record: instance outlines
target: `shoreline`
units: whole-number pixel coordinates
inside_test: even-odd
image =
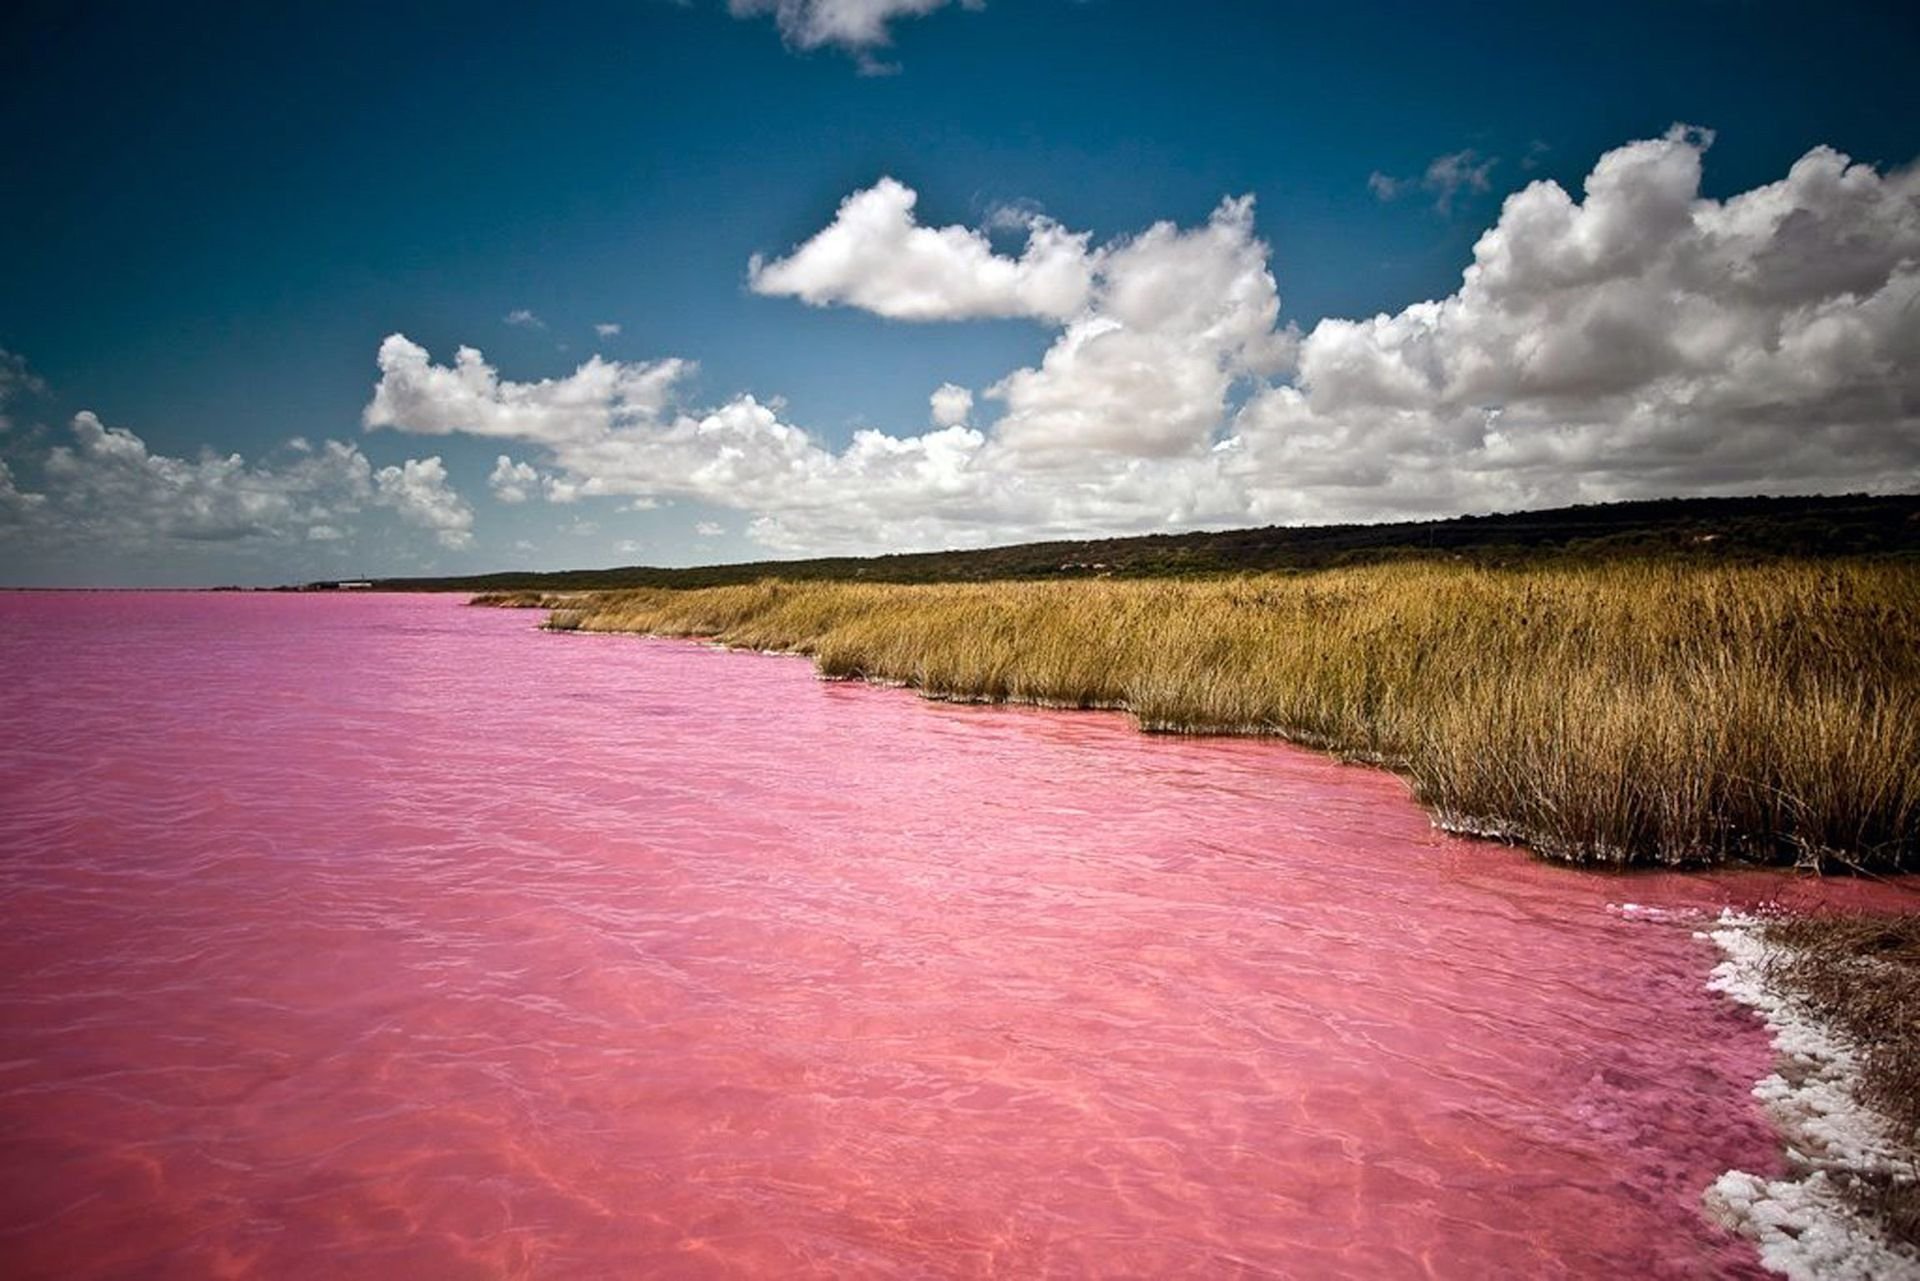
[[[1864,1053],[1843,1027],[1845,996],[1793,988],[1794,942],[1767,936],[1773,921],[1727,914],[1717,927],[1696,936],[1716,942],[1726,957],[1710,972],[1707,988],[1757,1012],[1773,1037],[1775,1070],[1752,1087],[1777,1132],[1789,1170],[1779,1179],[1729,1169],[1702,1194],[1702,1211],[1715,1221],[1753,1242],[1766,1266],[1792,1279],[1920,1277],[1920,1099],[1911,1133],[1861,1097],[1890,1078],[1889,1062],[1920,1061],[1920,1003],[1906,1023],[1886,1031],[1877,1056]],[[504,595],[471,603],[548,609],[544,630],[587,631],[698,640],[724,648],[810,658],[822,676],[908,688],[933,701],[1034,706],[1051,710],[1125,711],[1148,733],[1220,733],[1272,737],[1358,764],[1393,770],[1407,779],[1438,829],[1524,846],[1553,858],[1509,823],[1478,823],[1445,813],[1429,802],[1403,764],[1380,753],[1354,751],[1325,736],[1280,732],[1263,725],[1198,728],[1154,723],[1128,701],[1050,698],[1019,690],[930,689],[908,676],[884,671],[834,670],[816,643],[769,643],[766,634],[745,641],[728,627],[620,627],[623,616],[598,613],[619,600],[555,594]],[[1564,859],[1598,870],[1632,871],[1633,859]],[[1885,918],[1920,941],[1920,911]],[[1844,938],[1836,952],[1841,963],[1875,964]],[[1920,995],[1920,948],[1900,977]]]
[[[1220,737],[1265,739],[1327,755],[1345,764],[1388,771],[1412,785],[1405,763],[1378,753],[1343,748],[1336,740],[1270,726],[1247,725],[1193,728],[1147,724],[1126,701],[1076,701],[1012,695],[992,697],[926,689],[905,678],[865,673],[838,674],[821,671],[816,652],[805,648],[730,643],[714,634],[667,631],[587,628],[548,618],[537,630],[695,643],[723,652],[809,660],[819,680],[856,682],[881,688],[907,690],[925,702],[987,707],[1000,706],[1064,712],[1092,711],[1122,714],[1133,720],[1138,733],[1171,737]],[[1417,796],[1437,831],[1522,849],[1548,862],[1564,864],[1588,872],[1632,877],[1635,873],[1692,872],[1746,868],[1760,870],[1781,865],[1738,860],[1646,864],[1623,856],[1577,859],[1560,857],[1541,847],[1537,836],[1498,820],[1463,819],[1440,813]],[[1920,871],[1901,869],[1885,874],[1845,866],[1831,870],[1836,876],[1858,875],[1902,885],[1914,895],[1915,913],[1920,915]],[[565,601],[537,604],[504,603],[481,599],[495,593],[482,593],[467,603],[484,608],[547,609],[556,613],[569,612]],[[1817,878],[1829,870],[1801,863],[1791,869]]]
[[[1920,871],[1920,566],[1818,563],[1716,570],[1681,565],[1498,571],[1434,564],[1183,582],[1008,583],[922,586],[767,581],[749,586],[577,593],[498,593],[473,597],[474,604],[547,608],[550,629],[660,634],[807,655],[823,675],[899,682],[929,699],[1128,711],[1143,732],[1269,736],[1401,773],[1443,829],[1527,846],[1541,856],[1579,864],[1694,866],[1744,862],[1863,872]]]
[[[1772,1036],[1776,1069],[1755,1084],[1752,1091],[1780,1135],[1788,1170],[1780,1179],[1729,1169],[1705,1192],[1702,1203],[1712,1218],[1755,1243],[1766,1266],[1797,1281],[1875,1281],[1920,1277],[1920,1135],[1864,1097],[1875,1082],[1873,1052],[1839,1025],[1843,1021],[1779,977],[1802,959],[1792,945],[1770,936],[1776,921],[1726,911],[1714,927],[1696,934],[1717,944],[1724,958],[1713,970],[1707,987],[1754,1011]]]

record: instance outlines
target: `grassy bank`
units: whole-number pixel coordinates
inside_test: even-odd
[[[496,603],[563,603],[552,622],[563,628],[692,636],[811,654],[826,675],[900,680],[934,697],[1130,709],[1150,731],[1273,733],[1392,766],[1409,776],[1420,798],[1450,827],[1523,840],[1545,854],[1575,861],[1684,864],[1739,859],[1875,869],[1920,869],[1920,566],[1900,561],[1835,560],[1736,567],[1646,563],[1498,570],[1431,562],[1192,581],[1009,582],[920,586],[771,582],[697,590],[645,589],[557,598],[481,598]]]

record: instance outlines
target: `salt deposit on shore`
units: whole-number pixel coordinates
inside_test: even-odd
[[[1848,1198],[1841,1183],[1850,1175],[1889,1176],[1912,1184],[1920,1174],[1894,1141],[1888,1121],[1857,1098],[1859,1066],[1855,1048],[1798,1002],[1768,983],[1768,961],[1779,949],[1764,938],[1759,920],[1727,911],[1707,934],[1727,957],[1714,970],[1708,986],[1757,1011],[1765,1020],[1780,1058],[1775,1072],[1756,1084],[1754,1092],[1783,1133],[1790,1173],[1774,1179],[1734,1169],[1722,1175],[1706,1193],[1706,1208],[1719,1222],[1757,1242],[1765,1265],[1798,1281],[1871,1281],[1920,1276],[1920,1252],[1888,1240]]]

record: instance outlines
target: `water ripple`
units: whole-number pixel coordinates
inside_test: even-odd
[[[1435,833],[1395,778],[1265,742],[1151,739],[1118,718],[922,703],[900,691],[819,683],[803,662],[666,642],[533,633],[529,617],[432,598],[92,594],[0,596],[0,1143],[0,1271],[9,1277],[1195,1276],[1710,1276],[1755,1274],[1752,1253],[1700,1217],[1699,1194],[1724,1168],[1772,1169],[1774,1141],[1746,1092],[1769,1058],[1757,1024],[1702,989],[1710,956],[1684,914],[1789,894],[1871,892],[1760,875],[1598,877]]]

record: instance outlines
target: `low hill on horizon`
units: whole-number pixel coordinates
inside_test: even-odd
[[[599,590],[628,587],[704,587],[772,579],[912,583],[1108,575],[1142,577],[1315,569],[1399,559],[1441,556],[1498,564],[1560,559],[1594,561],[1673,555],[1716,560],[1767,559],[1791,556],[1920,554],[1920,494],[1884,496],[1690,498],[1636,501],[1408,522],[1258,528],[1029,543],[969,550],[749,562],[676,568],[633,566],[555,571],[502,571],[476,575],[338,580],[305,584],[310,590],[337,587],[341,581],[366,582],[382,590]]]

